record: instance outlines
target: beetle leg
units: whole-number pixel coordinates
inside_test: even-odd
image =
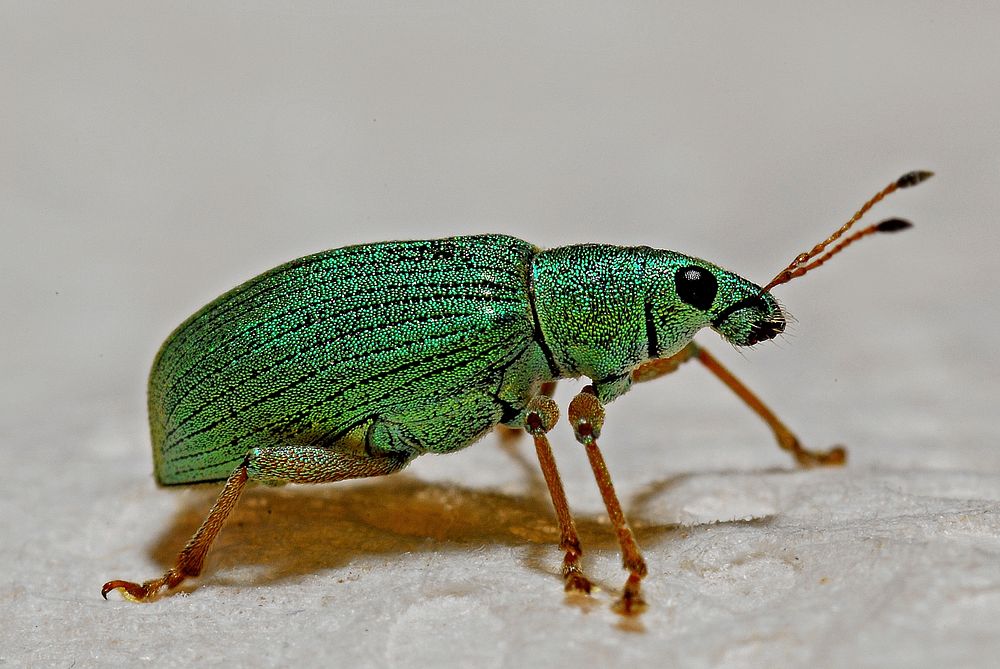
[[[696,343],[692,342],[676,354],[667,358],[652,360],[641,365],[632,372],[632,377],[635,382],[649,381],[673,372],[682,364],[695,357],[750,407],[771,428],[780,447],[790,452],[802,467],[841,465],[846,462],[846,450],[841,446],[837,446],[827,451],[815,451],[804,448],[796,437],[759,398],[740,381],[713,356]]]
[[[521,430],[501,424],[498,424],[495,429],[497,435],[502,444],[512,444],[517,441],[521,434]],[[557,383],[556,381],[548,381],[541,384],[540,394],[549,398],[553,397]]]
[[[548,381],[543,383],[540,390],[540,394],[549,398],[553,397],[557,386],[557,381]]]
[[[675,355],[664,358],[650,360],[640,365],[632,371],[632,380],[637,383],[650,381],[674,372],[684,363],[696,356],[700,348],[697,344],[691,342]]]
[[[621,597],[615,605],[615,610],[625,615],[639,614],[647,607],[641,595],[641,580],[647,575],[647,566],[624,515],[605,462],[597,443],[604,420],[604,409],[597,397],[594,387],[588,384],[572,401],[567,412],[576,438],[585,448],[608,514],[617,534],[622,552],[623,567],[630,572]]]
[[[252,479],[266,482],[317,483],[388,474],[402,469],[410,459],[408,455],[361,456],[324,448],[304,446],[283,446],[279,447],[254,449],[228,479],[221,494],[204,521],[179,554],[174,565],[162,577],[146,581],[141,584],[122,580],[111,580],[102,587],[103,597],[116,588],[127,599],[138,602],[153,600],[162,589],[172,589],[188,578],[201,574],[207,552],[234,507],[248,480]]]
[[[208,549],[218,534],[225,520],[234,507],[248,480],[247,467],[241,464],[228,479],[222,492],[203,523],[178,555],[175,565],[160,578],[148,580],[141,584],[120,580],[109,581],[102,588],[101,594],[106,599],[109,592],[116,589],[127,599],[138,602],[153,599],[162,588],[173,589],[188,577],[193,577],[200,574]]]
[[[790,452],[801,467],[844,465],[847,455],[844,447],[836,446],[826,451],[809,450],[803,447],[797,438],[758,397],[741,382],[714,357],[704,349],[695,345],[695,355],[712,373],[724,383],[767,423],[772,430],[780,447]]]
[[[533,438],[542,472],[548,487],[560,529],[560,549],[565,551],[562,572],[566,591],[587,593],[591,592],[592,584],[583,573],[579,563],[582,555],[582,550],[574,521],[571,514],[549,441],[546,434],[557,422],[560,413],[554,401],[547,395],[539,395],[532,399],[526,408],[525,429]]]

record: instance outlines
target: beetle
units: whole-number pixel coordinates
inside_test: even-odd
[[[582,550],[547,436],[560,415],[551,395],[555,380],[585,377],[591,380],[567,407],[576,440],[584,447],[620,544],[628,578],[614,608],[625,615],[645,608],[640,586],[647,567],[622,511],[598,443],[606,405],[638,383],[667,375],[687,360],[698,359],[761,416],[800,466],[843,464],[845,450],[808,451],[781,421],[692,337],[707,326],[738,347],[776,338],[785,328],[785,316],[770,290],[819,266],[843,248],[866,235],[909,228],[909,222],[891,218],[842,237],[863,214],[886,195],[929,178],[932,173],[915,170],[887,185],[826,240],[800,255],[763,288],[709,262],[668,250],[588,244],[544,250],[508,235],[483,235],[350,246],[300,258],[261,274],[214,300],[180,325],[159,349],[150,373],[148,401],[156,480],[166,486],[225,480],[220,498],[164,576],[141,583],[113,579],[102,587],[103,596],[116,589],[127,599],[144,602],[200,573],[207,552],[248,481],[267,483],[317,483],[392,474],[423,453],[449,453],[470,445],[499,425],[524,430],[532,437],[560,527],[564,589],[588,594],[593,586],[580,567]]]

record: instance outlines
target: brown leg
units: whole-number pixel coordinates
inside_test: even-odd
[[[221,529],[224,522],[234,507],[248,480],[246,466],[240,466],[228,479],[220,496],[202,524],[179,554],[175,566],[169,569],[162,577],[146,581],[141,584],[120,580],[109,581],[102,588],[101,592],[105,599],[110,591],[118,589],[125,598],[137,602],[153,599],[162,588],[173,589],[187,578],[199,575],[209,548]]]
[[[139,584],[122,580],[109,581],[102,587],[102,594],[106,599],[109,592],[116,589],[127,599],[134,601],[150,601],[162,590],[175,588],[188,577],[195,577],[201,573],[207,553],[250,478],[266,482],[319,483],[390,474],[404,468],[411,457],[405,453],[376,456],[345,453],[323,448],[293,445],[251,450],[244,464],[237,468],[227,481],[217,501],[202,524],[179,554],[174,565],[162,577]]]
[[[680,351],[672,356],[665,358],[651,360],[642,364],[632,372],[632,378],[634,382],[639,383],[653,380],[676,371],[681,365],[695,356],[700,349],[695,343],[691,342]]]
[[[540,395],[532,400],[528,408],[525,430],[532,436],[541,468],[552,500],[561,534],[560,549],[565,551],[562,572],[566,591],[587,593],[591,591],[592,585],[583,573],[579,563],[582,553],[580,542],[546,433],[554,426],[558,419],[558,408],[548,395]]]
[[[846,450],[841,446],[837,446],[827,451],[816,451],[805,449],[796,437],[757,396],[744,385],[713,356],[701,347],[696,347],[696,354],[699,360],[757,413],[772,429],[780,447],[792,453],[799,465],[806,467],[836,465],[844,465],[847,457]]]
[[[697,344],[692,342],[674,356],[645,363],[632,372],[634,382],[648,381],[673,372],[682,364],[692,358],[696,358],[748,405],[759,416],[765,421],[772,430],[780,447],[792,453],[798,464],[805,467],[833,465],[843,465],[846,461],[846,450],[842,447],[838,446],[826,451],[813,451],[804,448],[796,437],[761,400],[730,372],[713,356]]]
[[[615,611],[627,615],[641,613],[647,606],[641,595],[641,581],[647,574],[646,564],[624,515],[605,462],[597,443],[604,420],[604,410],[592,386],[588,386],[571,401],[568,413],[577,440],[584,446],[610,519],[615,529],[622,551],[623,566],[629,573],[621,598],[615,605]]]
[[[501,424],[496,426],[495,431],[501,443],[505,446],[516,443],[521,435],[521,430],[507,427]],[[551,398],[556,390],[557,381],[550,381],[542,384],[540,391],[541,395]]]

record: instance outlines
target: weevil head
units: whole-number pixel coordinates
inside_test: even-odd
[[[701,327],[711,327],[736,346],[749,346],[774,338],[784,330],[786,319],[776,300],[757,285],[733,273],[700,259],[666,251],[665,263],[660,267],[658,298],[654,298],[653,319],[662,355],[669,355],[674,347],[661,345],[675,342],[682,345]]]

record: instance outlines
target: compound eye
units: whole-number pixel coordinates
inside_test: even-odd
[[[718,284],[714,275],[705,269],[694,266],[688,266],[678,269],[675,275],[675,283],[678,296],[683,302],[703,311],[710,309],[718,292]]]

